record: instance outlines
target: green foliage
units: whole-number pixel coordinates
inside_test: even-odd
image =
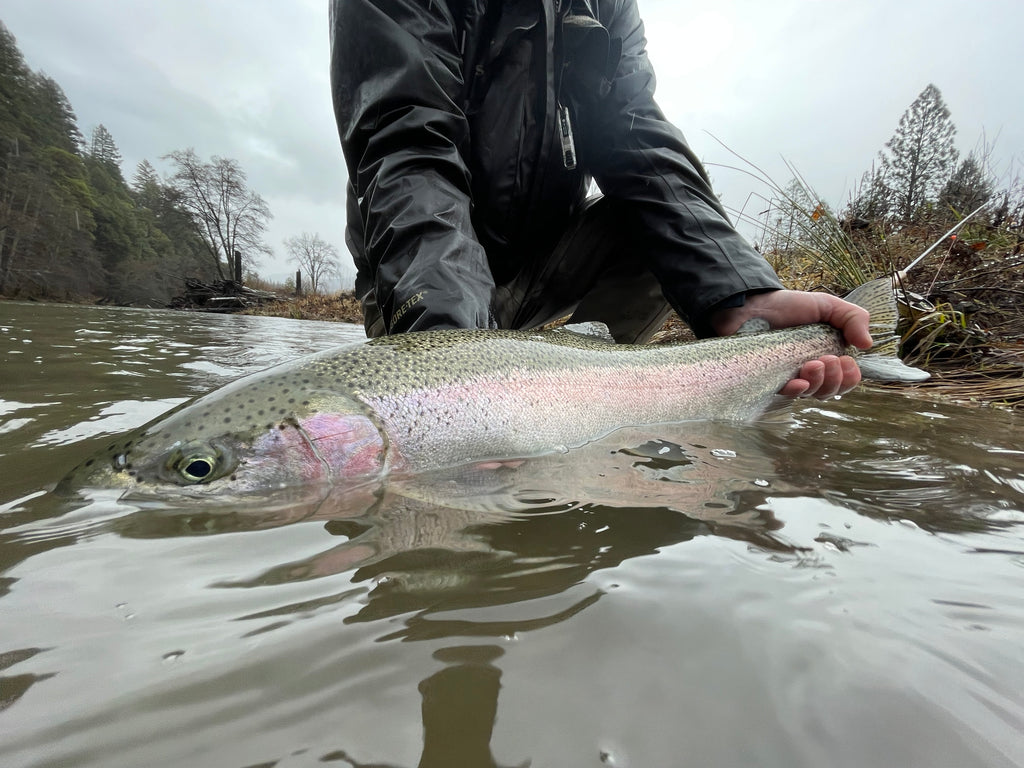
[[[100,124],[94,128],[88,152],[88,157],[104,166],[108,174],[115,177],[123,182],[120,166],[122,161],[121,155],[112,136],[104,126]]]
[[[72,106],[55,80],[29,70],[11,33],[0,22],[0,294],[68,298],[90,295],[119,303],[138,302],[165,304],[179,289],[185,275],[206,279],[213,275],[204,258],[204,243],[179,194],[162,184],[148,161],[141,164],[132,188],[127,186],[120,170],[121,156],[111,133],[101,124],[94,129],[87,147],[82,140]]]

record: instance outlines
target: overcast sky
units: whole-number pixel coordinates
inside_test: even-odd
[[[771,0],[721,0],[699,3],[682,0],[639,0],[658,81],[657,100],[707,164],[726,205],[755,215],[765,207],[749,196],[766,191],[748,176],[720,167],[738,164],[730,150],[762,168],[781,184],[790,178],[782,159],[792,163],[825,200],[839,208],[895,129],[901,114],[930,81],[940,89],[957,127],[960,152],[971,150],[985,137],[996,145],[992,160],[998,174],[1021,171],[1024,160],[1024,102],[1020,95],[1019,66],[1024,13],[1022,0]],[[339,249],[350,280],[353,273],[344,243],[345,170],[329,101],[327,0],[3,0],[0,18],[15,36],[29,67],[52,76],[69,96],[85,138],[99,122],[111,132],[124,158],[123,171],[129,181],[144,158],[166,173],[161,155],[192,146],[204,160],[216,154],[238,160],[275,215],[266,238],[276,257],[263,261],[261,274],[280,280],[295,268],[286,262],[282,240],[305,231],[317,233]]]

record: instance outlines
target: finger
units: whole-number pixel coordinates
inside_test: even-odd
[[[786,383],[778,393],[785,397],[794,398],[799,397],[804,394],[810,386],[809,382],[800,378],[795,378]]]
[[[823,363],[823,369],[820,385],[815,388],[804,393],[804,396],[813,396],[819,399],[828,399],[847,392],[854,388],[861,381],[861,372],[854,359],[848,356],[839,357],[831,356],[826,356],[817,361]]]
[[[846,342],[861,349],[871,348],[873,341],[869,331],[870,315],[867,310],[859,306],[834,297],[827,297],[828,304],[827,319],[829,323],[843,332]]]
[[[802,397],[817,396],[826,381],[828,366],[827,358],[821,358],[821,359],[809,361],[802,366],[799,373],[799,377],[807,381],[809,386],[802,394]]]
[[[819,399],[830,399],[841,392],[843,381],[843,370],[839,358],[835,356],[824,356],[819,360],[823,365],[823,369],[820,384],[811,395]]]
[[[842,370],[842,382],[839,393],[843,394],[851,390],[861,382],[862,376],[860,369],[855,360],[849,356],[844,356],[840,358],[840,363]]]

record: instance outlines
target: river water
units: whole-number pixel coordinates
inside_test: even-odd
[[[244,373],[362,336],[354,325],[124,309],[0,303],[0,766],[395,766],[788,766],[1024,766],[1024,444],[1020,417],[862,389],[835,402],[802,401],[755,424],[692,424],[623,431],[584,449],[502,467],[453,471],[398,483],[370,501],[342,496],[207,509],[160,503],[133,506],[102,495],[74,503],[49,492],[62,475],[118,434]]]

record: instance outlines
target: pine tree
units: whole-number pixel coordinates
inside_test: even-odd
[[[843,217],[849,226],[854,226],[853,222],[861,222],[865,224],[869,222],[883,220],[889,215],[891,202],[884,169],[872,166],[871,170],[864,173],[847,207],[843,213]]]
[[[142,194],[154,186],[159,186],[159,179],[156,170],[148,160],[144,159],[138,163],[132,183],[132,190],[138,194]]]
[[[32,75],[35,106],[31,118],[33,133],[32,137],[38,146],[55,146],[65,151],[80,155],[84,142],[78,127],[76,116],[69,100],[63,90],[56,81],[44,74],[37,73]]]
[[[93,159],[105,165],[111,173],[116,173],[117,177],[121,176],[120,166],[122,161],[122,157],[113,137],[102,123],[93,128],[88,154]]]
[[[953,171],[957,157],[954,141],[956,130],[940,92],[933,84],[929,84],[901,117],[896,131],[881,154],[882,167],[894,214],[904,221],[913,221],[927,202],[933,202]]]
[[[990,201],[994,193],[994,184],[973,152],[962,160],[939,194],[939,206],[959,216],[965,215]]]

